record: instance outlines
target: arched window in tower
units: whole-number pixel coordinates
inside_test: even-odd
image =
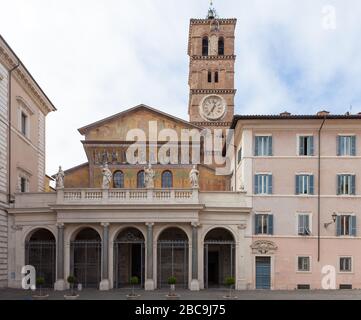
[[[142,189],[140,188],[145,188],[145,174],[143,170],[141,171],[139,171],[137,175],[137,188]]]
[[[202,42],[202,56],[208,56],[208,46],[209,44],[208,37],[203,37]]]
[[[113,176],[113,187],[116,188],[124,188],[124,175],[122,171],[116,171]]]
[[[218,55],[224,55],[224,38],[222,37],[220,37],[218,41]]]
[[[173,186],[173,177],[172,172],[171,172],[167,170],[162,173],[162,188],[172,188]]]
[[[212,72],[210,71],[208,71],[208,83],[211,83],[212,81]]]
[[[217,70],[215,73],[215,83],[218,83],[219,81],[219,74]]]

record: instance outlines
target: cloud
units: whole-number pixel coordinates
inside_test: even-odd
[[[188,119],[188,63],[187,48],[189,21],[191,17],[205,17],[209,1],[185,0],[181,2],[172,0],[100,1],[12,0],[2,4],[2,11],[12,13],[2,16],[0,27],[2,34],[32,73],[58,108],[57,112],[49,115],[47,119],[47,172],[54,173],[60,163],[65,169],[86,161],[77,128],[141,103],[147,104],[180,117]],[[214,2],[220,17],[238,17],[236,40],[236,87],[238,91],[236,99],[236,113],[278,113],[286,110],[296,113],[314,113],[320,109],[326,108],[333,112],[345,113],[352,103],[354,112],[361,111],[361,92],[360,26],[361,2],[356,0],[308,0],[304,1],[282,0],[223,0]],[[325,16],[322,10],[327,4],[336,8],[336,30],[326,30],[321,26]]]

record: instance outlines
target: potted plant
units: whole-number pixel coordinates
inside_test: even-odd
[[[32,296],[36,300],[44,300],[48,298],[50,296],[47,294],[44,295],[42,291],[42,288],[45,283],[45,281],[44,277],[37,277],[36,280],[36,288],[39,288],[39,290],[38,294]]]
[[[78,298],[80,296],[77,294],[75,294],[74,289],[74,285],[76,281],[76,278],[74,276],[70,275],[69,277],[68,275],[67,282],[69,283],[70,287],[71,294],[69,295],[64,295],[64,298],[67,300],[74,300]]]
[[[139,284],[139,278],[136,276],[134,276],[130,278],[130,283],[132,286],[132,290],[131,294],[129,294],[127,295],[127,299],[132,300],[136,299],[140,297],[140,295],[135,294],[135,286]]]
[[[235,284],[235,278],[233,277],[227,277],[225,280],[225,285],[229,287],[229,294],[223,297],[226,299],[237,299],[237,296],[232,295],[232,291]]]
[[[178,299],[179,297],[179,295],[175,293],[176,278],[177,277],[172,276],[168,278],[168,283],[170,286],[170,290],[166,297],[168,298],[166,299]]]

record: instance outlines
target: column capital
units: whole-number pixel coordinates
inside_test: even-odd
[[[198,228],[202,225],[198,222],[191,222],[191,226],[195,228]]]
[[[144,224],[148,227],[153,227],[154,226],[154,222],[148,222]]]
[[[105,223],[101,223],[100,225],[105,228],[109,227],[110,225],[110,223],[106,222]]]
[[[60,228],[64,228],[64,223],[56,223],[56,227],[60,229]]]

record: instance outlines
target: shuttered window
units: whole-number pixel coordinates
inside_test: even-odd
[[[256,174],[254,178],[254,193],[257,194],[272,194],[273,184],[272,174]]]
[[[338,136],[337,139],[337,155],[340,156],[356,156],[356,136]]]
[[[312,175],[296,175],[296,195],[313,195],[314,193],[314,176]]]
[[[260,235],[264,234],[265,235],[273,235],[273,215],[271,214],[256,214],[255,217],[255,234]]]
[[[272,149],[273,147],[272,136],[256,136],[255,139],[255,148],[254,152],[255,156],[271,156],[273,155],[273,151]]]
[[[313,156],[314,154],[314,140],[313,136],[300,136],[299,139],[299,155],[302,156]]]
[[[336,235],[339,236],[356,236],[357,233],[356,216],[348,215],[338,215],[336,219]]]
[[[341,175],[337,175],[337,194],[340,195],[355,195],[356,193],[356,176],[354,175],[343,174]]]

